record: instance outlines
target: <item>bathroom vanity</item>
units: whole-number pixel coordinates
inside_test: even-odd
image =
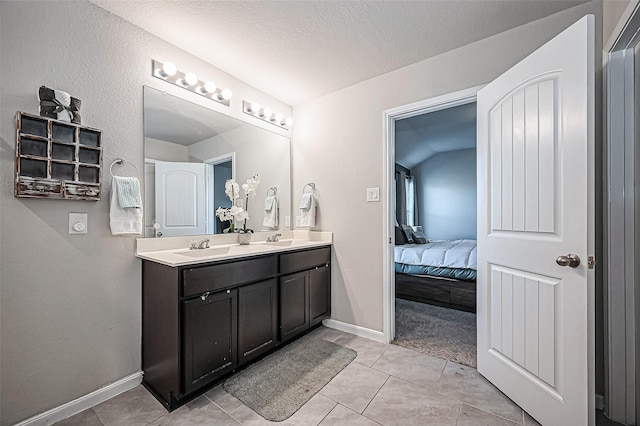
[[[330,316],[330,273],[331,241],[311,241],[294,238],[273,243],[261,242],[245,246],[234,244],[217,245],[200,250],[174,249],[141,252],[139,246],[137,256],[142,258],[142,365],[144,386],[170,411],[203,392],[235,370],[274,350],[280,345],[303,334]]]

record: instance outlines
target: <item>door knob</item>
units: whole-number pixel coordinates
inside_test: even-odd
[[[569,254],[565,256],[560,256],[556,258],[556,263],[561,266],[568,266],[572,268],[575,268],[580,265],[580,258],[575,254]]]

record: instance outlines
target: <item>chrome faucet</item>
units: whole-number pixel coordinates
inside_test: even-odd
[[[278,238],[283,234],[278,233],[272,236],[267,237],[266,242],[278,242]]]
[[[202,249],[209,248],[209,244],[210,240],[207,238],[205,238],[197,242],[196,241],[192,241],[190,246],[190,250]]]

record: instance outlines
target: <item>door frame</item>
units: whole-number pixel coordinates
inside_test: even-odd
[[[205,168],[205,188],[209,188],[214,189],[214,168],[216,165],[231,161],[232,165],[231,179],[235,181],[236,171],[236,155],[235,151],[233,151],[204,160]],[[214,201],[213,202],[214,191],[206,190],[206,202],[205,200],[206,210],[205,214],[206,218],[206,229],[208,234],[215,234],[216,224],[216,219]]]
[[[395,212],[395,186],[394,182],[395,160],[395,121],[475,102],[477,97],[477,92],[485,85],[481,85],[470,88],[430,98],[383,111],[383,168],[384,172],[383,179],[383,271],[383,339],[385,343],[389,343],[395,338],[395,275],[394,258]]]
[[[640,392],[640,290],[637,284],[640,279],[640,269],[634,266],[640,259],[636,235],[640,226],[636,209],[640,193],[634,186],[640,179],[640,162],[636,146],[637,129],[634,125],[639,100],[633,87],[640,82],[633,64],[638,62],[634,51],[640,43],[640,1],[635,0],[629,4],[605,46],[603,55],[605,106],[604,120],[605,140],[603,167],[604,189],[605,194],[603,198],[604,230],[603,242],[605,251],[603,278],[605,282],[604,295],[605,346],[604,350],[605,384],[604,411],[611,420],[629,424],[640,424],[640,407],[636,402]]]

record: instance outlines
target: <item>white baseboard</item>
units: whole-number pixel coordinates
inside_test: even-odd
[[[377,341],[382,343],[386,343],[385,341],[383,332],[377,331],[359,326],[339,321],[332,319],[328,319],[323,321],[323,325],[327,327],[335,329],[362,337]]]
[[[598,410],[604,410],[605,403],[604,396],[599,394],[596,394],[595,397],[595,408]]]
[[[137,372],[121,379],[111,384],[67,403],[30,418],[16,425],[17,426],[34,426],[49,425],[72,416],[78,413],[101,403],[111,398],[135,387],[142,382],[142,372]]]

